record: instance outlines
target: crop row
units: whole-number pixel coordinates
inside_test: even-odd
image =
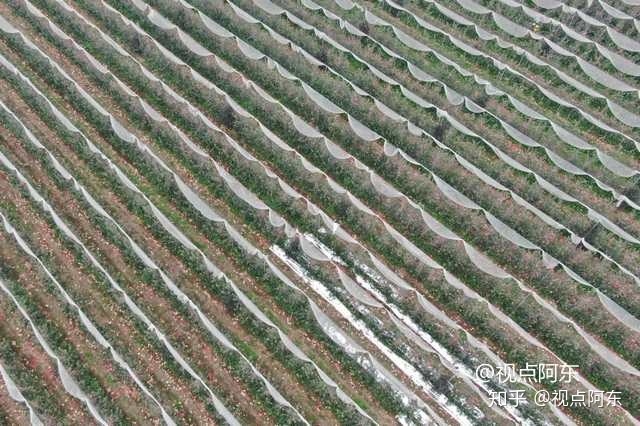
[[[544,7],[540,7],[539,2],[534,2],[535,8],[531,8],[523,9],[528,16],[538,17],[533,13],[538,12],[539,15],[545,16],[549,15],[554,16],[563,23],[577,32],[584,38],[592,42],[598,42],[629,59],[636,61],[639,59],[640,45],[638,42],[605,24],[586,15],[582,8],[571,7],[558,9],[554,11]],[[511,2],[501,1],[506,6],[512,8],[518,8],[516,4]]]
[[[70,297],[74,297],[76,301],[82,305],[89,313],[88,316],[98,322],[97,326],[91,327],[87,324],[82,324],[90,330],[97,329],[111,341],[115,346],[119,352],[123,353],[124,359],[129,359],[133,356],[130,352],[130,350],[127,354],[126,347],[127,342],[124,336],[130,337],[134,342],[138,342],[144,344],[140,339],[141,336],[135,337],[135,332],[126,329],[124,324],[120,323],[116,324],[110,324],[110,320],[105,318],[104,314],[99,317],[97,312],[89,311],[89,308],[85,305],[91,300],[100,300],[104,303],[102,306],[104,310],[111,309],[117,309],[113,306],[113,302],[109,303],[104,297],[100,299],[98,295],[94,293],[90,293],[90,295],[84,293],[73,292]],[[144,325],[152,331],[158,332],[157,328],[146,318],[145,318],[143,314],[140,314],[133,318],[133,322],[136,323],[136,317],[139,317],[138,324],[138,329],[141,331],[145,330]],[[132,364],[136,366],[136,371],[148,380],[147,375],[142,372],[149,371],[156,371],[153,369],[149,370],[141,368],[139,358],[137,363],[132,362]],[[58,227],[58,231],[55,227],[48,233],[54,232],[53,238],[55,238],[55,233],[57,232],[63,235],[58,235],[58,238],[69,238],[69,233],[62,232]],[[175,352],[171,354],[176,358],[177,358],[174,362],[174,368],[179,371],[180,367],[179,365],[184,361],[179,358]],[[165,353],[168,355],[170,354],[161,350],[162,346],[155,345],[156,352],[157,350],[159,354]],[[53,225],[63,223],[59,221],[60,217],[53,216]],[[118,340],[113,334],[116,330],[113,329],[113,327],[119,328],[120,334]],[[87,265],[83,267],[90,270],[90,266],[91,262],[89,262],[85,259],[79,259],[80,262],[84,261]],[[127,303],[129,307],[134,306],[132,300],[125,298]],[[102,283],[102,288],[107,287],[113,283],[106,283],[104,279]],[[170,346],[172,346],[167,343],[163,335],[163,337],[157,339]],[[81,277],[75,277],[77,282],[82,283]],[[193,404],[188,403],[188,399],[185,399],[185,407]],[[140,322],[145,321],[147,323],[143,325],[140,330]],[[119,311],[120,316],[128,314],[121,311]],[[87,272],[95,276],[96,272],[94,271]],[[106,330],[107,324],[112,325],[112,327]],[[178,389],[182,389],[184,392],[184,385],[178,387]],[[70,232],[72,232],[69,229],[61,228]],[[128,316],[129,317],[133,316],[130,313]],[[80,254],[76,254],[76,256],[81,256]],[[196,395],[200,392],[196,391]],[[141,356],[141,353],[136,355]],[[177,394],[175,399],[178,399]],[[151,348],[155,348],[152,345]],[[154,359],[151,356],[150,359]],[[32,192],[33,190],[29,191]]]
[[[53,277],[53,273],[30,247],[28,242],[17,236],[18,229],[14,228],[7,218],[3,217],[6,230],[15,241],[7,247],[13,247],[19,260],[25,264],[21,267],[19,263],[6,263],[11,282],[22,282],[31,274],[32,283],[23,287],[13,285],[5,291],[14,298],[14,302],[21,304],[25,315],[30,317],[34,327],[40,328],[42,334],[36,337],[44,350],[54,360],[54,371],[58,370],[64,389],[71,396],[87,404],[96,421],[105,424],[102,416],[97,413],[98,409],[113,421],[126,415],[141,420],[150,416],[149,408],[143,408],[149,400],[137,389],[131,377],[122,365],[127,363],[106,348],[103,340],[94,339],[98,332],[95,327],[87,326],[87,319],[69,295],[61,292],[61,283]],[[62,255],[55,247],[51,246],[47,253],[50,257]],[[40,279],[34,278],[41,267],[44,272],[45,280],[43,285]],[[63,303],[59,306],[50,305],[53,300],[59,300]],[[24,201],[17,200],[16,206],[24,207]],[[77,409],[71,404],[67,408],[72,412]],[[32,226],[41,226],[40,222],[31,222]],[[80,390],[79,385],[86,390],[87,394]],[[13,224],[23,226],[14,219]],[[93,406],[92,400],[96,401],[97,407]],[[7,191],[7,196],[16,196]],[[27,209],[23,213],[31,213]],[[41,249],[34,246],[35,251]],[[75,272],[73,267],[69,273]]]
[[[632,61],[625,57],[625,52],[616,53],[617,48],[611,49],[591,39],[589,32],[578,33],[571,28],[574,21],[584,15],[577,13],[573,10],[565,21],[567,25],[559,20],[545,15],[524,5],[520,6],[513,3],[494,1],[486,1],[482,4],[460,1],[447,0],[442,2],[452,10],[465,15],[470,10],[475,13],[484,13],[485,6],[491,9],[495,15],[493,22],[497,25],[501,17],[508,19],[526,29],[531,29],[527,35],[522,29],[516,38],[512,36],[512,42],[524,42],[523,38],[530,38],[539,42],[533,52],[543,57],[550,53],[550,43],[555,43],[570,52],[584,59],[588,57],[589,63],[625,81],[633,86],[636,80],[632,79],[640,74],[640,67]],[[569,64],[573,65],[578,61],[570,59]],[[528,46],[536,46],[531,41],[527,41]],[[585,68],[584,62],[580,68]],[[602,2],[594,2],[595,5]],[[504,31],[501,27],[499,31]]]
[[[594,85],[598,90],[603,91],[618,102],[625,103],[631,108],[634,102],[633,96],[635,80],[634,76],[637,72],[637,66],[614,52],[608,51],[604,52],[607,56],[597,53],[593,55],[585,55],[579,50],[571,37],[565,40],[557,40],[561,43],[556,43],[549,38],[548,29],[553,26],[552,22],[540,23],[539,26],[545,26],[544,30],[519,25],[513,20],[499,13],[490,11],[477,3],[469,3],[458,1],[446,0],[440,3],[445,4],[448,8],[474,21],[480,19],[485,28],[489,28],[493,32],[497,32],[503,40],[500,44],[513,43],[522,47],[540,61],[552,63],[554,67],[561,69],[568,75],[587,85]],[[617,54],[615,63],[606,58]],[[503,20],[509,27],[513,26],[515,31],[504,28]],[[534,64],[530,59],[526,64]]]
[[[7,370],[0,363],[0,377],[2,380],[0,387],[0,419],[5,422],[10,423],[25,423],[29,422],[34,425],[38,426],[42,425],[42,422],[36,413],[31,404],[24,396]]]
[[[125,280],[121,276],[133,277],[137,278],[140,282],[145,282],[146,284],[153,285],[157,276],[154,276],[158,268],[153,268],[153,263],[147,258],[145,263],[144,258],[138,258],[129,253],[137,261],[136,265],[140,268],[141,263],[147,266],[147,269],[142,268],[141,274],[137,274],[136,272],[129,270],[125,270],[113,271],[112,273],[120,283]],[[227,345],[226,349],[231,349],[231,351],[221,351],[224,358],[226,357],[227,364],[229,364],[241,373],[251,376],[252,374],[247,374],[247,369],[233,352],[233,346],[223,338],[220,342],[217,342],[218,346],[223,345]],[[89,211],[97,209],[98,212],[105,211],[100,208],[99,204],[96,208],[95,202],[87,206],[77,205],[69,207],[67,205],[69,201],[57,210],[61,212],[66,208],[70,208],[72,212],[75,211]],[[56,175],[60,175],[63,180],[68,180],[69,176],[60,165],[54,162],[52,167],[49,171]],[[95,249],[96,250],[106,250],[109,255],[108,258],[112,259],[117,256],[110,248],[108,245],[106,249],[102,246]],[[62,196],[54,190],[47,186],[45,190],[46,194],[51,194],[52,197],[57,194],[56,200],[59,200]],[[30,148],[38,147],[42,150],[42,146],[32,137],[26,139],[30,142]],[[77,181],[74,189],[84,195],[84,197],[89,197],[87,201],[91,201],[90,195],[81,187],[77,187]],[[146,303],[154,299],[153,294],[150,292],[145,292],[144,295]],[[218,336],[222,335],[212,324],[208,324],[211,329],[215,330]],[[42,181],[44,173],[33,172]],[[97,240],[95,234],[85,240],[86,241],[92,241]],[[162,301],[158,301],[156,305],[167,309],[166,305],[163,305]],[[34,160],[29,161],[23,158],[22,161],[25,164],[31,164]],[[161,279],[167,280],[169,279],[160,272],[159,274]],[[257,379],[254,379],[254,383],[252,385],[259,388],[259,384],[256,384]],[[29,136],[25,129],[23,128],[23,136]],[[186,330],[189,328],[182,324],[181,330]],[[115,264],[121,268],[123,268],[121,260],[120,258],[120,263]],[[177,321],[179,317],[175,316],[172,321]],[[190,339],[193,337],[185,336],[182,338]],[[139,247],[136,253],[140,253]],[[86,230],[86,221],[84,224]],[[254,375],[257,372],[253,371]],[[80,227],[83,223],[81,221]],[[175,271],[175,264],[173,268]],[[184,308],[182,311],[184,315]],[[69,216],[73,219],[73,216]],[[155,322],[160,323],[160,321]]]
[[[463,78],[470,87],[479,84],[485,88],[486,95],[502,97],[505,104],[510,109],[514,108],[534,121],[542,120],[541,114],[597,145],[616,149],[617,154],[637,161],[638,151],[634,144],[635,132],[622,122],[634,124],[634,113],[627,117],[616,103],[606,101],[602,112],[595,110],[590,114],[546,88],[531,77],[521,73],[491,55],[473,47],[471,43],[477,43],[479,37],[470,36],[467,26],[462,24],[448,13],[444,13],[441,7],[434,10],[425,3],[414,4],[409,2],[405,7],[385,2],[383,6],[371,5],[389,22],[410,36],[405,43],[409,47],[415,46],[415,42],[411,42],[411,38],[422,40],[433,47],[434,52],[439,52],[440,62],[449,63],[451,72],[450,77]],[[626,129],[622,133],[616,128]],[[521,101],[514,102],[513,98]]]
[[[513,199],[515,204],[515,211],[519,211],[518,217],[522,219],[519,223],[514,223],[514,220],[512,219],[501,217],[501,219],[505,220],[509,225],[513,226],[517,229],[522,232],[521,229],[527,230],[527,226],[529,226],[529,230],[532,228],[536,228],[537,230],[544,229],[545,224],[542,224],[543,229],[538,225],[539,221],[546,221],[548,224],[547,216],[534,209],[530,208],[527,204],[522,202],[518,196],[514,196],[515,194],[511,193]],[[428,164],[430,167],[435,161],[429,161],[430,154],[429,156],[430,151],[424,150],[420,146],[416,147],[406,148],[406,146],[401,144],[402,147],[407,149],[410,154],[414,155],[414,158],[418,158],[424,162],[425,157],[427,162],[422,164]],[[457,168],[449,163],[442,164],[442,159],[440,164],[436,163],[436,171],[441,175],[439,176],[447,177],[450,182],[459,182],[461,178],[449,177],[451,174],[450,170],[447,174],[447,170],[455,169]],[[473,194],[476,194],[476,201],[477,199],[478,189],[478,185],[470,182],[464,186],[459,187],[463,193],[467,194],[473,198]],[[543,200],[538,200],[537,204],[544,208],[543,206],[546,204],[546,210],[550,213],[559,218],[563,217],[567,217],[567,215],[558,214],[560,209],[554,209],[555,206],[551,207],[548,203],[544,203]],[[567,244],[564,250],[559,250],[564,252],[567,248],[571,249],[575,243],[573,242],[580,240],[581,238],[566,229],[566,228],[562,230],[570,233],[567,238],[571,237],[572,243],[567,240]],[[467,154],[467,158],[472,158],[472,150],[468,149],[470,148],[467,141],[466,146],[463,138],[460,152],[464,152]],[[519,192],[523,193],[522,189],[522,185],[530,186],[531,184],[526,180],[527,176],[519,176],[516,174],[516,179],[520,178],[519,179],[522,184],[520,184]],[[587,219],[586,223],[579,225],[582,229],[583,226],[584,232],[593,228],[594,224],[591,220]],[[507,176],[497,177],[500,179],[506,184],[512,186],[513,178],[512,176]],[[492,159],[495,163],[495,159],[484,157],[487,159],[481,165],[495,170],[495,166],[491,166]],[[594,218],[598,216],[598,214],[588,208],[588,217]],[[626,251],[626,256],[633,256],[636,251],[635,248],[631,247],[630,250]],[[495,194],[492,198],[490,194],[486,194],[483,200],[487,200],[496,199]],[[554,250],[553,246],[549,253],[554,254],[558,253],[558,246],[556,246]],[[618,246],[616,251],[614,251],[616,257],[621,256],[620,251],[621,248]],[[392,139],[393,132],[389,131],[385,132],[380,131]],[[474,162],[478,164],[477,158],[479,153],[476,146]],[[450,143],[456,139],[455,137],[451,137],[447,136],[447,142]],[[562,226],[555,223],[551,223],[550,226],[555,227]],[[493,207],[493,212],[500,211],[500,208]],[[627,237],[630,238],[630,241],[634,241],[636,239],[627,234]],[[534,242],[540,241],[540,234],[537,239],[533,238]],[[500,206],[504,209],[504,205],[505,203],[501,200]],[[527,208],[526,214],[522,214],[522,209]],[[523,234],[528,237],[532,233],[526,232]],[[571,210],[571,207],[565,205],[565,209]],[[635,262],[631,261],[630,260],[629,265],[635,265]],[[495,176],[496,172],[492,172],[488,172]],[[484,201],[483,205],[487,205],[488,201]],[[397,136],[394,141],[395,142],[399,141],[398,140]],[[389,98],[389,96],[385,96],[385,100]],[[456,159],[460,158],[456,154]],[[452,162],[456,161],[452,157]],[[499,188],[496,184],[492,185]],[[462,163],[463,159],[458,161]],[[532,219],[531,216],[537,216]],[[609,226],[609,229],[615,229],[613,228]],[[525,216],[528,220],[524,220]],[[496,191],[499,193],[501,191],[493,190]],[[514,208],[509,209],[514,211]],[[584,206],[580,206],[581,209]],[[620,238],[618,237],[612,237],[615,238]],[[454,132],[449,132],[450,134]],[[526,198],[531,198],[530,196]],[[610,250],[605,250],[606,252]],[[612,236],[615,234],[611,234]],[[614,269],[616,268],[614,265]],[[495,200],[494,203],[495,206]]]
[[[545,37],[538,34],[537,27],[528,27],[522,26],[505,16],[487,9],[475,2],[462,2],[446,1],[447,7],[473,22],[478,22],[476,32],[481,33],[488,28],[491,33],[484,33],[484,38],[493,37],[499,37],[493,47],[503,46],[503,52],[508,56],[513,49],[504,48],[512,43],[524,49],[518,56],[524,61],[520,63],[526,74],[534,76],[538,72],[543,72],[550,80],[551,86],[580,86],[581,91],[587,91],[592,97],[601,99],[605,97],[619,104],[629,110],[637,109],[637,91],[634,87],[634,78],[625,74],[619,75],[610,73],[596,65],[590,60],[586,60],[582,55],[573,53],[563,46],[572,43],[557,44]],[[587,87],[594,90],[585,89]]]
[[[489,81],[473,76],[468,70],[478,69],[477,65],[472,65],[465,70],[447,57],[458,58],[454,51],[445,50],[446,57],[428,46],[438,46],[437,41],[445,37],[441,30],[428,32],[420,31],[420,26],[416,27],[415,19],[421,19],[409,9],[394,7],[386,3],[355,7],[346,12],[330,3],[332,10],[336,10],[368,28],[368,34],[374,35],[387,44],[391,43],[403,56],[417,64],[427,64],[430,73],[447,82],[452,88],[476,101],[477,106],[472,110],[481,109],[486,104],[486,108],[495,109],[519,130],[559,152],[568,160],[582,162],[590,158],[592,163],[600,163],[616,175],[630,177],[634,171],[616,163],[607,153],[615,157],[619,157],[632,164],[635,160],[630,156],[603,143],[588,133],[562,126],[558,118],[563,116],[556,112],[546,116],[531,106],[528,93],[517,96],[515,91],[503,92],[494,87],[508,75],[508,69],[494,69],[491,75],[485,76]],[[509,49],[502,47],[498,52],[498,58],[508,54],[501,66],[517,67],[523,61],[523,57],[514,53]],[[479,43],[470,46],[479,52],[494,44],[501,46],[497,41]],[[531,75],[537,78],[538,73],[519,73],[515,70],[516,75]],[[426,50],[428,60],[423,59],[418,53]],[[630,153],[635,152],[631,139],[629,145]],[[468,63],[464,58],[460,58],[458,64]],[[367,10],[367,16],[362,16],[362,10]]]
[[[585,5],[581,2],[568,2],[567,4],[574,7],[579,6],[583,6],[583,12],[603,23],[623,33],[628,31],[633,34],[633,33],[640,32],[640,21],[639,21],[621,10],[625,7],[617,8],[607,2],[600,0],[589,5]]]
[[[351,182],[358,182],[362,181],[362,179],[352,179]],[[444,201],[442,198],[437,200],[440,204],[440,207]],[[394,207],[393,209],[395,214],[398,214],[397,210],[394,205]],[[472,250],[468,248],[470,247],[466,245],[465,245],[465,250]],[[434,202],[436,201],[434,200],[430,200],[431,203],[438,204]],[[424,240],[420,242],[423,244],[424,244]],[[366,172],[367,171],[363,172],[366,173]],[[472,235],[474,234],[472,233],[471,233]]]
[[[232,366],[238,367],[238,372],[250,376],[253,372],[246,371],[246,367],[242,367],[242,361],[237,359],[237,355],[233,355],[233,345],[223,337],[219,333],[218,337],[221,337],[222,344],[228,345],[223,352],[227,352],[227,356],[229,357],[228,361],[232,361]],[[149,265],[150,259],[147,258],[147,268],[146,273],[148,277],[157,281],[160,281],[157,276],[157,271]],[[112,235],[113,233],[114,223],[107,223],[106,227],[104,223],[104,218],[98,215],[98,218],[103,220],[102,226],[103,232],[108,233],[110,228]],[[129,255],[132,257],[139,253],[145,253],[139,247],[135,247],[140,251],[134,252],[130,246],[129,249]],[[213,325],[211,324],[206,324],[210,327],[207,328],[208,332],[205,332],[205,334],[211,333]],[[183,314],[188,313],[183,307],[181,310]],[[169,267],[173,267],[174,271],[178,264],[174,264]],[[95,208],[95,204],[94,206],[88,205],[88,209]],[[138,264],[141,265],[141,261],[142,260],[136,259]],[[259,383],[253,383],[253,386],[258,386],[259,388]],[[120,237],[120,241],[122,245],[122,236],[118,236],[115,238]],[[186,339],[188,340],[195,339],[187,336]],[[180,312],[180,304],[176,307]],[[148,284],[152,284],[155,282],[152,281]],[[117,238],[114,243],[118,243]],[[215,363],[211,363],[210,365],[215,365]],[[130,245],[132,241],[128,241]],[[256,347],[256,352],[259,349]],[[170,295],[166,297],[170,298]],[[114,239],[113,235],[111,238]],[[98,226],[100,223],[98,221]],[[85,203],[87,202],[85,199]],[[144,265],[143,261],[142,265]],[[257,356],[257,352],[255,355]],[[234,357],[236,358],[234,361]],[[253,374],[255,374],[254,370]]]
[[[237,166],[232,166],[231,169],[236,170],[237,170]],[[215,136],[217,135],[212,135],[213,138],[217,137]],[[216,173],[215,170],[213,171],[214,175]],[[263,181],[265,177],[262,177]],[[140,107],[138,104],[138,108]],[[267,178],[269,177],[267,176],[266,176]],[[188,127],[187,125],[186,127]]]
[[[139,262],[139,261],[138,260],[138,262]]]
[[[407,9],[373,4],[376,14],[360,5],[353,7],[347,12],[329,2],[319,2],[312,7],[294,4],[292,8],[300,15],[321,23],[325,20],[322,14],[332,13],[333,26],[337,27],[341,19],[339,15],[346,16],[351,25],[340,24],[341,29],[332,31],[332,35],[345,34],[336,38],[355,52],[362,49],[359,45],[364,44],[377,55],[366,52],[362,55],[368,59],[381,55],[387,58],[386,72],[396,70],[398,61],[405,61],[405,79],[417,81],[418,86],[440,80],[441,87],[449,87],[444,105],[456,106],[464,102],[466,111],[477,114],[484,106],[497,112],[497,116],[504,116],[513,127],[537,140],[544,140],[545,147],[552,141],[558,141],[550,146],[570,160],[581,164],[588,159],[593,163],[601,162],[610,173],[624,177],[633,176],[633,170],[604,154],[612,150],[603,145],[604,151],[595,147],[601,144],[595,139],[595,146],[572,134],[562,127],[556,119],[559,114],[544,116],[533,110],[521,102],[522,98],[514,97],[514,92],[505,93],[498,90],[488,81],[475,77],[455,62],[430,47],[444,45],[436,41],[446,36],[441,32],[422,34],[409,22],[418,17]],[[494,121],[499,122],[508,135],[522,144],[525,140],[494,116]],[[503,80],[504,72],[496,72],[488,80],[495,82]],[[475,101],[471,106],[460,94],[467,96]],[[355,27],[367,29],[367,33],[359,31]],[[543,123],[544,134],[537,129]],[[614,157],[625,153],[614,153]],[[476,65],[468,69],[477,69]],[[428,94],[420,94],[428,98]],[[632,157],[626,161],[634,161]]]
[[[32,405],[43,419],[60,420],[66,416],[94,425],[96,421],[81,400],[75,398],[64,388],[60,367],[64,368],[64,372],[69,374],[62,362],[56,363],[56,352],[49,346],[49,354],[41,345],[49,335],[45,332],[44,337],[41,333],[38,340],[34,333],[40,331],[28,322],[29,317],[22,314],[17,306],[9,296],[8,286],[14,286],[8,274],[3,271],[2,285],[8,290],[2,293],[3,316],[2,339],[2,360],[7,372],[26,395]],[[15,248],[19,251],[19,247],[11,244],[11,240],[5,238],[4,232],[1,239],[7,248]],[[75,383],[69,376],[65,383]],[[27,374],[29,366],[36,371]],[[11,263],[6,263],[9,268]]]

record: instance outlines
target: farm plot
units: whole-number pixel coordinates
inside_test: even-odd
[[[472,425],[543,424],[631,425],[640,423],[640,54],[637,6],[623,1],[518,3],[507,0],[210,0],[3,0],[0,11],[0,422],[10,424],[399,424]],[[548,373],[553,368],[567,373],[564,381]]]

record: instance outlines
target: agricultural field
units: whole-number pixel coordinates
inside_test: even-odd
[[[640,0],[0,0],[0,425],[514,425],[640,425]]]

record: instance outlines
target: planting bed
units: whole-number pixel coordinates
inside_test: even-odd
[[[640,423],[640,54],[638,6],[630,2],[467,0],[3,0],[0,13],[0,424],[391,424],[480,425],[537,424],[631,425]],[[534,367],[566,369],[573,365],[570,381],[526,374]],[[504,370],[510,364],[515,371],[509,380],[482,372]]]

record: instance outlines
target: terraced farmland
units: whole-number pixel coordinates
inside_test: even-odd
[[[640,425],[640,2],[634,0],[98,0],[2,0],[0,14],[0,424],[208,424]]]

